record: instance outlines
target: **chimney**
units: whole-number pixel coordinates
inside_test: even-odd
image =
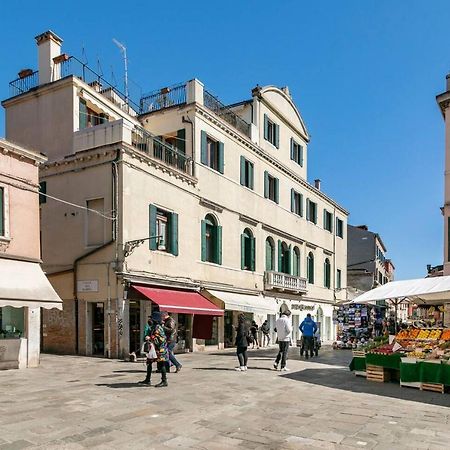
[[[62,39],[56,35],[56,34],[49,30],[35,37],[38,48],[38,59],[39,81],[39,85],[41,85],[55,81],[60,78],[59,64],[57,64],[57,70],[54,70],[55,66],[54,59],[60,55],[61,49]]]
[[[315,188],[319,190],[321,189],[321,180],[319,179],[315,179],[314,182]]]

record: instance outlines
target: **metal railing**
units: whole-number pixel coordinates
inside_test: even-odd
[[[31,72],[31,74],[24,77],[20,77],[14,80],[9,83],[10,95],[11,97],[22,94],[38,86],[39,82],[39,75],[38,71]]]
[[[186,83],[178,83],[178,84],[160,89],[152,92],[141,97],[140,102],[140,108],[139,110],[141,114],[160,110],[166,108],[186,103]]]
[[[167,165],[175,168],[180,171],[192,176],[193,174],[193,161],[191,157],[189,157],[174,147],[164,142],[144,129],[136,126],[132,133],[132,145],[137,149],[147,154],[151,157],[161,161]]]
[[[286,290],[296,292],[300,292],[304,293],[307,292],[307,282],[306,278],[291,275],[279,272],[271,271],[266,271],[264,277],[265,289],[271,290],[269,289]]]
[[[250,124],[233,112],[231,108],[225,105],[216,97],[210,93],[206,90],[204,90],[204,106],[212,111],[235,128],[250,138]]]

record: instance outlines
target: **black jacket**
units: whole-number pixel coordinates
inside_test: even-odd
[[[241,322],[238,324],[236,337],[235,344],[238,347],[247,347],[248,345],[247,336],[248,332],[247,327],[246,327],[244,322]]]

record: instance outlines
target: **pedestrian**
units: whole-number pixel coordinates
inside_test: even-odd
[[[278,370],[278,365],[281,359],[281,371],[288,371],[286,364],[291,337],[292,327],[290,319],[291,312],[289,310],[285,310],[277,320],[276,325],[277,338],[279,347],[279,351],[273,366],[274,366],[275,370]]]
[[[303,321],[299,327],[300,331],[302,332],[305,351],[305,356],[308,360],[308,351],[310,352],[310,356],[313,357],[314,353],[314,335],[317,330],[317,325],[312,318],[310,313],[308,313],[306,318]]]
[[[152,343],[156,353],[150,357],[147,357],[147,374],[145,379],[139,383],[150,385],[151,383],[152,366],[153,362],[157,361],[157,368],[161,374],[161,382],[154,386],[157,387],[164,387],[168,386],[167,377],[167,364],[169,359],[167,347],[167,342],[162,323],[161,313],[158,311],[153,311],[151,318],[151,325],[149,325],[148,335],[146,336],[146,340]]]
[[[236,330],[236,337],[235,344],[237,348],[236,351],[239,363],[239,367],[236,367],[235,370],[240,371],[247,371],[247,366],[248,356],[247,352],[249,333],[246,323],[244,314],[240,314],[238,317],[238,324]]]
[[[253,338],[253,344],[252,348],[255,348],[255,343],[258,350],[259,349],[258,334],[258,326],[254,320],[253,320],[251,324],[250,331]]]
[[[261,327],[262,335],[263,335],[262,344],[263,347],[268,346],[270,342],[270,327],[267,320],[265,320]],[[267,340],[267,345],[266,343]]]
[[[170,314],[166,312],[162,312],[163,324],[164,331],[166,335],[167,343],[167,347],[169,355],[169,360],[171,364],[175,366],[177,373],[181,371],[182,365],[178,361],[174,354],[174,349],[176,345],[177,333],[176,322]],[[170,365],[168,369],[170,372]]]

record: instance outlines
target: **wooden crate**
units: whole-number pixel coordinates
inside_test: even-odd
[[[353,350],[352,353],[353,357],[365,357],[366,353],[364,350]]]
[[[423,390],[427,391],[438,392],[443,394],[445,391],[445,387],[443,384],[425,383],[421,383],[420,390],[425,391]]]
[[[367,365],[366,368],[367,380],[369,381],[384,382],[390,381],[390,373],[389,369],[386,369],[380,366]]]

